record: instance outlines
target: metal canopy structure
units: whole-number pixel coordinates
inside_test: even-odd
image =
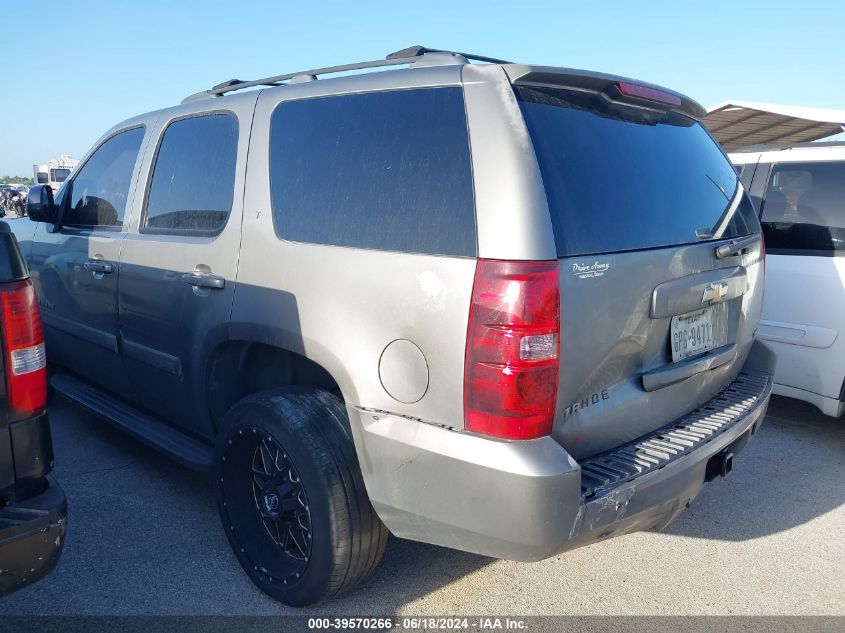
[[[758,103],[742,101],[733,101],[720,104],[710,109],[702,120],[726,151],[734,151],[752,146],[772,144],[792,144],[816,141],[839,133],[845,130],[845,110],[822,109],[805,107]]]

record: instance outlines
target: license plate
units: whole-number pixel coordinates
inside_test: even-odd
[[[672,355],[672,361],[677,362],[687,358],[701,354],[714,348],[714,323],[712,306],[697,311],[672,317],[670,330]]]

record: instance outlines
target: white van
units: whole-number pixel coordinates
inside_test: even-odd
[[[767,254],[765,299],[758,337],[769,342],[778,355],[774,392],[811,403],[827,415],[839,417],[845,410],[845,142],[795,142],[827,137],[842,130],[845,112],[733,102],[713,108],[705,119],[713,134],[727,150],[761,217]],[[749,141],[758,145],[741,149]]]

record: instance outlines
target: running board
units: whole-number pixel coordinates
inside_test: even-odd
[[[144,443],[158,450],[186,466],[193,469],[206,472],[212,470],[214,462],[212,447],[188,436],[157,419],[67,374],[54,374],[51,379],[51,384],[56,391]]]

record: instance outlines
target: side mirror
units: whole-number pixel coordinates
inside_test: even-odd
[[[57,224],[58,214],[58,208],[55,204],[51,186],[47,185],[37,185],[29,188],[26,204],[26,212],[30,219],[37,222],[43,222],[53,224]]]

